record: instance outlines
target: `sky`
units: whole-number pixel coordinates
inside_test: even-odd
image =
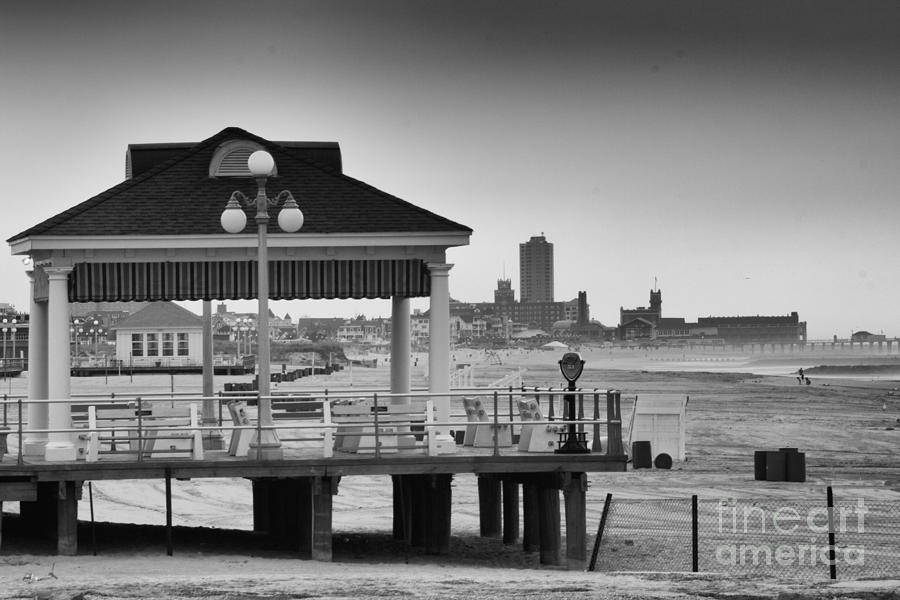
[[[124,154],[128,143],[200,141],[231,125],[268,139],[338,141],[346,174],[474,229],[469,246],[449,250],[451,296],[462,301],[491,301],[498,277],[510,277],[519,298],[518,244],[542,233],[555,247],[555,300],[569,300],[586,290],[593,320],[618,325],[620,307],[647,306],[654,281],[661,290],[665,317],[800,314],[814,340],[864,330],[900,337],[898,218],[900,214],[900,5],[895,2],[839,1],[490,1],[152,1],[0,2],[0,174],[6,186],[2,227],[3,240],[124,180]],[[299,316],[390,315],[389,302],[272,302],[273,311]],[[29,290],[20,257],[0,254],[1,300],[27,311]],[[253,310],[254,302],[228,303],[236,310]]]

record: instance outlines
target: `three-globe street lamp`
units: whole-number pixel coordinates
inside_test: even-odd
[[[267,229],[270,218],[267,211],[268,207],[284,204],[277,218],[279,227],[286,233],[294,233],[303,226],[304,217],[291,193],[286,190],[281,192],[272,200],[266,194],[266,181],[274,173],[275,163],[273,158],[267,151],[257,150],[248,157],[248,167],[257,184],[257,194],[255,199],[250,199],[240,191],[233,192],[221,216],[221,225],[225,231],[236,234],[243,231],[247,223],[247,217],[241,205],[251,207],[255,204],[257,229],[258,313],[257,317],[258,357],[258,404],[259,436],[255,433],[250,445],[249,454],[263,460],[283,458],[283,451],[276,432],[273,428],[270,393],[270,361],[268,307],[268,270]]]
[[[7,333],[11,331],[13,335],[13,353],[14,355],[16,325],[17,321],[15,318],[9,319],[4,317],[2,320],[3,346],[3,360],[5,365],[7,357]]]

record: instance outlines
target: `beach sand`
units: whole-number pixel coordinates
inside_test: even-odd
[[[477,488],[474,476],[459,475],[453,481],[452,541],[450,557],[426,556],[390,539],[392,507],[389,477],[349,477],[342,480],[334,504],[334,563],[307,562],[264,548],[252,539],[250,485],[244,480],[218,479],[173,482],[175,557],[166,557],[159,526],[165,522],[163,481],[95,482],[92,486],[96,521],[147,524],[142,528],[101,525],[96,556],[92,556],[88,535],[80,535],[80,556],[60,557],[26,549],[0,553],[0,598],[195,598],[506,598],[683,598],[687,597],[876,598],[900,597],[900,581],[820,582],[707,574],[663,573],[613,574],[574,572],[539,566],[538,556],[478,536]],[[812,386],[799,386],[793,374],[797,368],[861,360],[857,357],[768,355],[683,354],[583,348],[586,367],[579,384],[584,389],[621,389],[626,432],[635,395],[663,392],[688,394],[687,461],[672,468],[591,474],[587,509],[588,531],[595,530],[607,491],[617,498],[747,498],[796,500],[821,499],[830,484],[837,498],[900,503],[900,467],[896,458],[900,440],[900,383],[890,377],[816,377]],[[460,348],[452,353],[456,362],[474,365],[475,384],[486,385],[514,369],[524,368],[524,385],[561,388],[557,352],[505,350],[494,354]],[[789,483],[753,481],[753,450],[798,447],[807,454],[807,482]],[[73,379],[73,392],[101,393],[140,390],[200,392],[200,376],[114,378]],[[377,368],[359,368],[282,385],[278,389],[369,387],[385,382],[390,369],[383,359]],[[426,359],[422,355],[413,368],[413,387],[424,383]],[[24,379],[7,382],[9,394],[23,390]],[[78,515],[88,519],[87,488]],[[216,377],[216,390],[225,382],[249,379]]]

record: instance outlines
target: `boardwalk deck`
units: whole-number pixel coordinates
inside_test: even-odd
[[[18,456],[18,430],[10,431],[10,452],[0,464],[0,501],[19,501],[26,531],[47,534],[47,523],[54,523],[58,553],[77,554],[77,507],[83,481],[148,479],[245,478],[253,483],[254,528],[271,537],[274,545],[292,547],[303,558],[331,560],[332,496],[338,493],[340,479],[360,475],[391,475],[394,485],[394,535],[425,547],[428,552],[443,553],[449,551],[452,477],[457,474],[474,474],[485,481],[479,486],[481,515],[487,531],[497,531],[501,501],[504,539],[518,538],[519,497],[524,511],[526,549],[538,541],[542,563],[584,569],[587,551],[582,542],[586,537],[584,516],[587,472],[625,471],[627,458],[619,445],[610,444],[611,453],[564,454],[521,451],[518,445],[486,447],[457,445],[455,453],[434,455],[424,446],[378,453],[345,452],[336,447],[332,456],[323,456],[322,439],[283,443],[283,460],[256,460],[251,453],[235,457],[226,450],[205,452],[202,459],[160,457],[129,454],[108,455],[99,461],[49,462],[38,456]],[[290,432],[292,427],[322,428],[334,425],[303,422],[279,424],[279,431]],[[564,492],[566,547],[564,553],[561,544],[560,491]],[[620,436],[621,421],[614,410],[605,425]],[[618,407],[618,392],[607,394],[608,409]],[[461,420],[454,427],[461,431],[471,424]],[[516,419],[507,424],[520,430],[522,422]],[[583,426],[600,427],[596,418]],[[236,430],[224,425],[223,433]],[[190,402],[184,397],[170,402]]]

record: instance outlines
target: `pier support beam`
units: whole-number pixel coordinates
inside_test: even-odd
[[[517,543],[519,538],[519,483],[504,477],[502,484],[503,524],[503,543],[509,545]]]
[[[557,566],[562,564],[561,555],[560,507],[559,490],[555,482],[549,481],[550,477],[545,477],[538,488],[539,533],[540,539],[540,564]]]
[[[395,510],[394,534],[402,539],[401,528],[409,523],[409,533],[407,538],[411,545],[424,548],[425,553],[441,555],[449,553],[450,545],[452,492],[451,488],[452,474],[434,474],[432,475],[409,475],[395,476],[398,480],[395,499],[403,498],[404,515]]]
[[[480,536],[494,538],[501,536],[501,483],[499,479],[493,476],[485,475],[479,475],[477,479],[478,487],[479,509]]]
[[[77,538],[77,507],[81,494],[82,481],[55,481],[51,482],[38,482],[36,500],[20,502],[20,517],[23,523],[23,530],[36,537],[48,540],[55,540],[57,554],[69,556],[77,554],[78,545]]]
[[[538,500],[538,488],[536,484],[531,482],[524,482],[523,487],[523,552],[535,552],[540,549]]]
[[[566,562],[568,570],[583,570],[586,565],[587,554],[586,527],[586,501],[587,477],[585,473],[566,473],[563,482],[563,490],[565,501],[566,523]]]
[[[317,477],[265,478],[253,480],[253,500],[254,530],[267,536],[273,546],[298,552],[300,558],[328,562],[332,561],[332,527],[333,497],[337,492],[339,477]]]

